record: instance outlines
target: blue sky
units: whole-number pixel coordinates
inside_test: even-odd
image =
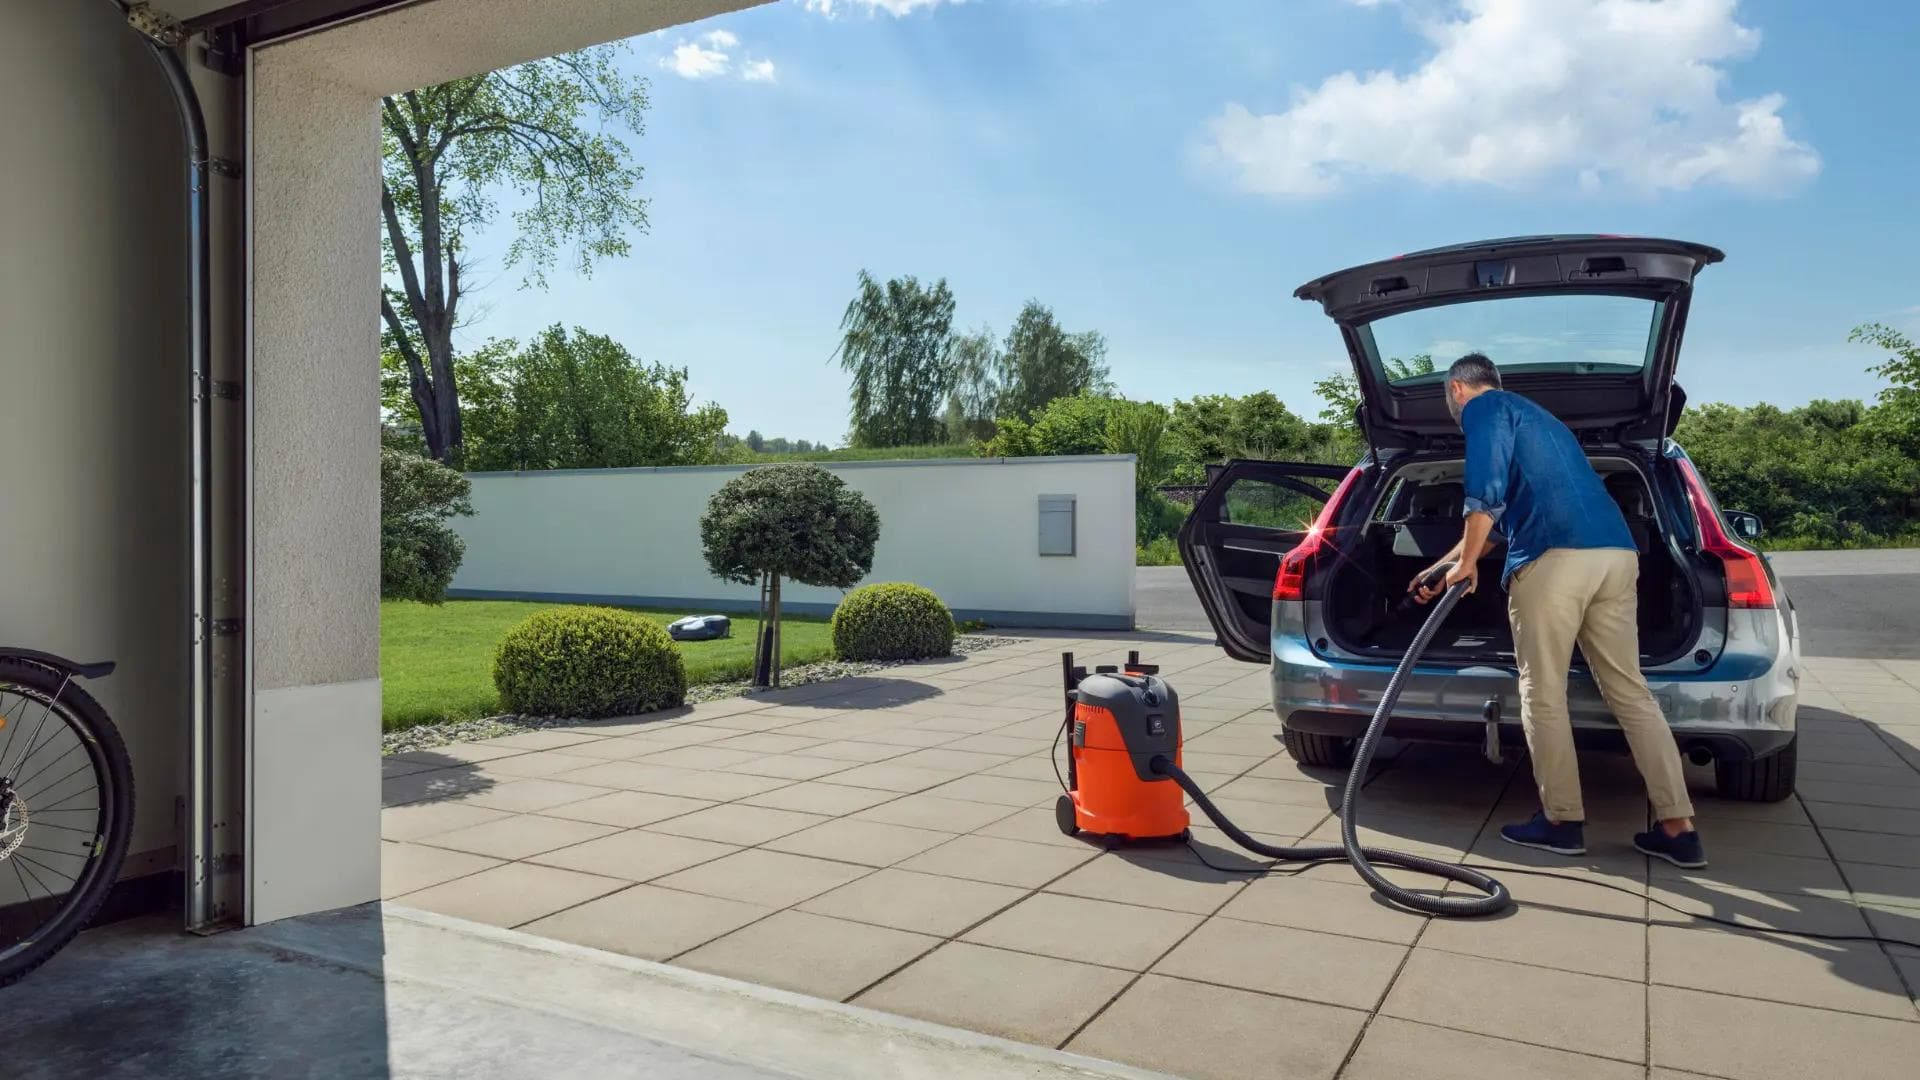
[[[1723,247],[1729,259],[1701,275],[1679,376],[1692,399],[1797,404],[1816,397],[1872,396],[1871,352],[1844,343],[1853,324],[1877,319],[1920,330],[1920,214],[1914,213],[1920,132],[1910,113],[1920,85],[1909,50],[1920,37],[1920,4],[1748,0],[783,0],[633,41],[624,63],[651,81],[653,106],[636,147],[652,222],[628,258],[532,292],[497,265],[508,238],[500,225],[474,245],[490,283],[466,339],[526,335],[555,320],[615,336],[644,359],[689,368],[695,393],[728,409],[732,430],[838,442],[846,428],[846,376],[829,360],[857,271],[947,279],[958,299],[957,325],[1004,331],[1027,297],[1050,304],[1066,329],[1103,331],[1117,388],[1129,397],[1158,400],[1269,389],[1309,417],[1319,410],[1311,383],[1347,363],[1330,322],[1290,291],[1318,273],[1420,247],[1538,231],[1668,235]]]

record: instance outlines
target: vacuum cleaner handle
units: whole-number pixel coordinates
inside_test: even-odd
[[[1456,561],[1449,560],[1435,565],[1430,571],[1418,579],[1416,590],[1409,592],[1403,596],[1396,606],[1396,613],[1404,613],[1421,604],[1417,597],[1417,591],[1436,588],[1444,581],[1446,576],[1456,567]]]

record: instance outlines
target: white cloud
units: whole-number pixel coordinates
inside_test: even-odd
[[[695,40],[681,40],[673,48],[670,54],[660,60],[662,67],[684,78],[702,80],[734,73],[744,82],[771,82],[775,80],[775,66],[772,60],[742,56],[736,65],[734,52],[740,45],[740,39],[735,33],[721,28],[701,33]]]
[[[662,61],[663,65],[676,74],[689,79],[705,79],[725,73],[731,60],[726,52],[705,48],[695,42],[682,42],[675,47],[670,56]]]
[[[966,0],[802,0],[806,10],[831,18],[852,10],[863,10],[870,15],[883,12],[894,17],[901,17],[919,10],[934,8],[944,3],[962,3]]]
[[[1572,185],[1586,191],[1617,187],[1644,193],[1715,184],[1761,192],[1787,190],[1819,173],[1818,153],[1787,133],[1779,93],[1727,101],[1724,65],[1755,53],[1761,34],[1735,20],[1736,0],[1464,0],[1451,17],[1410,17],[1410,26],[1430,43],[1434,52],[1412,73],[1342,71],[1310,90],[1296,90],[1289,109],[1264,115],[1232,102],[1210,122],[1203,153],[1249,191],[1276,196],[1313,196],[1332,192],[1356,177],[1397,177],[1424,183],[1481,183],[1507,188]]]

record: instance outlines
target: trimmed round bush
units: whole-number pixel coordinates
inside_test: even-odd
[[[836,608],[831,624],[835,655],[846,660],[905,660],[950,655],[956,631],[951,612],[931,590],[907,582],[866,585],[849,593]]]
[[[569,607],[544,610],[527,618],[505,636],[497,650],[494,665],[494,681],[505,710],[522,715],[589,719],[636,714],[679,705],[684,701],[687,684],[684,665],[677,647],[662,627],[638,615],[609,607]]]

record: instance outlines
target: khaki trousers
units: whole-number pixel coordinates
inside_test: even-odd
[[[1638,553],[1632,550],[1552,548],[1519,570],[1509,583],[1509,613],[1516,644],[1523,726],[1543,810],[1556,821],[1584,821],[1584,808],[1567,702],[1569,669],[1576,641],[1608,706],[1625,735],[1659,820],[1693,816],[1675,739],[1640,670],[1637,619]]]

